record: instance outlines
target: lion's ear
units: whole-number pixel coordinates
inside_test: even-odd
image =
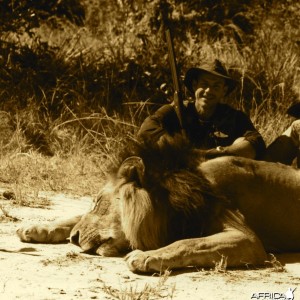
[[[124,180],[126,182],[135,182],[138,186],[142,186],[142,184],[144,180],[145,166],[142,159],[140,157],[136,156],[131,156],[124,160],[119,168],[118,172],[117,173],[117,178],[120,179]]]

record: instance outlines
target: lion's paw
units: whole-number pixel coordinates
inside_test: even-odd
[[[47,228],[41,228],[41,226],[35,225],[28,225],[30,226],[25,226],[18,229],[16,230],[17,234],[22,242],[29,242],[27,243],[34,242],[40,242],[45,240],[48,232]]]
[[[22,227],[17,230],[17,234],[22,242],[35,243],[57,243],[66,242],[66,239],[69,237],[70,233],[70,227],[66,226],[53,226],[45,224],[39,224],[35,225],[31,225]]]
[[[149,251],[144,252],[140,250],[135,250],[126,255],[125,259],[129,268],[132,272],[140,273],[149,272],[160,272],[161,270],[161,260],[159,260],[151,255]]]

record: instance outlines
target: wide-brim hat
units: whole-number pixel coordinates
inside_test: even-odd
[[[185,73],[184,83],[188,90],[192,93],[194,93],[194,91],[192,85],[193,81],[203,74],[207,74],[208,73],[224,79],[226,84],[228,88],[226,95],[228,95],[234,90],[237,85],[237,82],[229,76],[227,72],[220,61],[216,60],[211,63],[204,63],[198,67],[194,67],[187,70],[186,75]]]

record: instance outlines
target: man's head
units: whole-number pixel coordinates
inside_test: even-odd
[[[205,64],[198,68],[192,68],[187,71],[184,82],[189,91],[194,94],[195,98],[195,107],[198,113],[201,118],[206,119],[210,118],[214,111],[217,104],[227,95],[232,92],[236,85],[235,81],[229,77],[226,71],[218,60],[216,60],[210,64]]]

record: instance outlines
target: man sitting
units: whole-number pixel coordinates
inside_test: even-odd
[[[187,103],[184,107],[185,124],[184,133],[194,148],[204,150],[207,159],[225,155],[234,155],[252,158],[261,158],[265,150],[265,144],[261,135],[255,128],[249,117],[241,111],[237,110],[226,104],[221,103],[233,91],[237,83],[228,74],[219,60],[216,60],[210,63],[203,64],[199,67],[189,69],[186,73],[184,83],[187,88],[194,96],[194,100]],[[161,144],[164,139],[172,137],[182,132],[179,121],[172,103],[161,107],[152,115],[145,119],[138,133],[138,138],[145,142]]]

